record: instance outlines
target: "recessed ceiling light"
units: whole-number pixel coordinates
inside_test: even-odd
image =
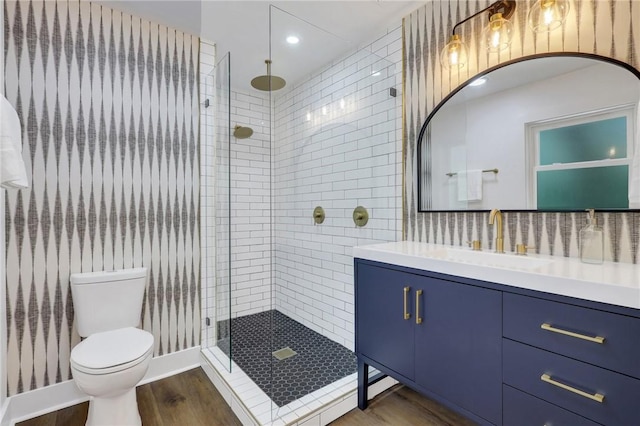
[[[298,37],[291,35],[286,38],[286,41],[290,44],[296,44],[300,41]]]
[[[479,78],[469,83],[469,86],[479,86],[485,84],[487,80],[486,78]]]
[[[373,71],[371,75],[375,77],[379,76],[381,75],[380,71]]]

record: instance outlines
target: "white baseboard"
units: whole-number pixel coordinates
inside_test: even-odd
[[[171,376],[201,366],[200,358],[201,346],[196,346],[184,350],[153,358],[150,365],[149,369],[139,385],[145,384]]]
[[[76,386],[74,380],[70,380],[19,394],[8,398],[1,414],[0,425],[7,426],[45,414],[77,404],[88,400],[88,396],[81,392]],[[188,349],[153,358],[148,371],[139,385],[148,383],[174,375],[200,366],[200,345]]]
[[[10,426],[11,424],[11,419],[9,413],[9,403],[8,399],[5,399],[0,410],[0,426]]]

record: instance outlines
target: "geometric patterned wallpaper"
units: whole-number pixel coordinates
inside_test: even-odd
[[[8,352],[8,395],[12,395],[71,379],[69,360],[71,348],[80,341],[74,325],[74,312],[69,283],[70,273],[146,266],[149,270],[143,313],[142,328],[153,333],[155,340],[154,357],[200,344],[199,131],[199,38],[86,1],[4,1],[5,94],[18,113],[23,127],[23,155],[30,178],[30,189],[7,192],[5,207]]]
[[[421,213],[417,211],[416,141],[423,122],[436,105],[458,86],[476,74],[503,62],[537,54],[552,52],[583,52],[614,58],[627,63],[638,69],[640,65],[640,2],[632,0],[570,0],[570,12],[562,28],[549,33],[535,34],[529,29],[526,19],[527,13],[534,0],[517,1],[516,11],[511,19],[514,25],[514,33],[511,46],[503,52],[490,54],[480,47],[479,35],[487,19],[483,16],[477,17],[460,26],[456,32],[469,46],[469,65],[460,72],[443,70],[439,62],[440,51],[448,40],[454,24],[492,3],[492,1],[443,0],[429,2],[404,19],[404,43],[405,85],[403,158],[405,182],[403,189],[403,239],[459,245],[478,236],[489,246],[493,240],[493,227],[488,227],[486,213],[476,212],[431,212]],[[505,245],[512,248],[520,241],[536,248],[537,253],[578,256],[578,231],[585,224],[586,214],[568,213],[515,212],[509,214],[505,224]],[[638,251],[640,236],[640,213],[633,212],[598,213],[599,223],[605,226],[605,260],[639,263]]]

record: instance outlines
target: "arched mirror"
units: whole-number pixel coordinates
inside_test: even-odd
[[[494,208],[513,210],[577,211],[588,208],[605,209],[640,208],[640,150],[638,146],[638,105],[640,98],[640,72],[627,64],[595,55],[565,54],[529,57],[494,68],[470,80],[453,92],[434,109],[423,125],[418,139],[418,191],[420,211],[488,210]]]

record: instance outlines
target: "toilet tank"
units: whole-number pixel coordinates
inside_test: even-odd
[[[140,323],[147,273],[147,268],[136,268],[111,271],[71,274],[70,280],[77,330],[80,336],[85,337],[95,333],[127,327],[137,327]]]

